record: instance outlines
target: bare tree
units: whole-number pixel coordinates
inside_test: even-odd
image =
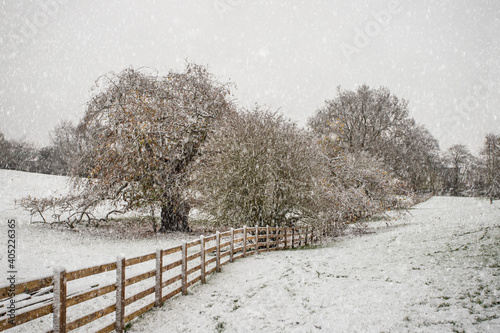
[[[466,180],[467,173],[470,168],[473,157],[465,145],[457,144],[449,148],[446,153],[445,158],[446,161],[450,167],[450,172],[448,176],[448,185],[451,191],[451,195],[457,195],[461,193],[465,188]]]
[[[71,168],[74,160],[78,154],[78,143],[76,130],[76,126],[70,121],[62,121],[54,127],[50,134],[51,142],[51,147],[47,147],[53,151],[52,170],[53,168],[54,173],[65,175],[69,175],[71,172]]]
[[[495,135],[491,133],[485,136],[485,142],[481,154],[484,158],[484,162],[486,169],[486,183],[487,187],[486,192],[490,199],[490,203],[492,204],[494,198],[500,196],[500,135]]]
[[[336,99],[327,100],[324,107],[318,110],[315,116],[309,119],[308,125],[317,133],[324,135],[334,134],[350,152],[362,150],[366,150],[373,155],[378,155],[383,152],[386,142],[403,135],[401,125],[405,123],[408,117],[407,102],[396,97],[386,88],[372,89],[366,85],[362,85],[355,91],[343,90],[338,86]]]
[[[84,117],[78,126],[79,142],[82,152],[74,171],[75,179],[79,180],[77,175],[88,174],[88,179],[77,184],[87,193],[97,193],[98,197],[116,202],[121,201],[126,203],[125,210],[143,207],[158,207],[161,211],[161,231],[174,230],[189,230],[188,217],[190,206],[187,195],[186,182],[189,176],[190,166],[200,153],[200,148],[207,138],[218,120],[230,113],[232,108],[227,86],[218,82],[201,66],[189,63],[184,72],[170,72],[164,77],[148,74],[129,68],[118,74],[109,74],[99,79],[96,86],[101,89],[89,102]]]
[[[337,97],[332,100],[327,100],[324,107],[320,108],[313,117],[309,119],[308,124],[313,131],[321,136],[336,140],[339,146],[351,154],[367,153],[385,164],[384,169],[393,172],[398,177],[407,182],[416,189],[425,190],[434,190],[437,186],[439,170],[439,144],[422,125],[417,125],[414,119],[409,117],[408,104],[404,99],[400,99],[394,95],[386,88],[373,89],[366,85],[362,85],[355,91],[337,89]]]
[[[439,143],[424,126],[416,124],[412,119],[404,127],[404,133],[398,140],[394,140],[392,145],[388,145],[384,153],[384,159],[385,165],[390,167],[398,177],[408,182],[410,186],[416,190],[427,192],[436,192],[441,186],[440,174],[441,176],[442,163],[440,155]]]
[[[6,169],[26,171],[29,172],[38,172],[38,152],[33,144],[20,140],[7,140],[4,135],[0,132],[0,168]]]
[[[0,168],[3,169],[8,169],[12,168],[11,143],[5,138],[4,134],[0,132]]]
[[[319,222],[321,191],[320,182],[328,175],[327,160],[323,155],[319,146],[310,133],[300,129],[294,123],[275,113],[257,108],[253,110],[232,115],[209,141],[195,173],[193,181],[194,189],[198,195],[199,207],[211,224],[222,225],[242,226],[246,224],[271,225],[292,225],[297,222],[315,224]]]

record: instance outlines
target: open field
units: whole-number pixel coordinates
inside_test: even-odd
[[[369,222],[369,229],[376,232],[364,236],[340,238],[321,247],[306,250],[265,253],[238,261],[223,268],[223,273],[210,277],[207,284],[195,286],[188,295],[168,300],[162,308],[151,311],[132,325],[130,332],[280,332],[351,332],[355,331],[428,332],[500,332],[500,201],[490,205],[486,199],[435,197],[416,206],[407,215],[387,225],[384,220]],[[30,194],[47,195],[58,189],[63,192],[67,178],[0,170],[0,217],[3,221],[14,216],[17,220],[19,281],[50,274],[54,266],[63,266],[70,270],[112,261],[120,254],[131,257],[147,253],[179,243],[187,235],[171,234],[157,238],[127,239],[92,235],[87,233],[56,230],[28,224],[29,215],[14,207],[14,199]],[[0,247],[6,248],[6,223],[1,222]],[[5,252],[0,252],[1,270],[6,271]]]
[[[114,261],[119,254],[129,258],[153,252],[158,248],[166,248],[170,246],[177,245],[184,239],[188,240],[196,236],[178,233],[160,234],[156,237],[149,235],[139,238],[125,238],[121,235],[114,235],[116,228],[111,229],[109,234],[101,232],[95,233],[78,230],[72,231],[65,228],[50,229],[50,227],[37,224],[29,224],[30,218],[29,214],[21,208],[15,206],[14,201],[28,195],[39,196],[44,196],[64,194],[68,192],[68,177],[45,175],[0,169],[0,218],[2,222],[0,226],[0,242],[2,249],[6,247],[6,221],[10,218],[15,218],[17,222],[16,232],[17,236],[17,261],[19,266],[18,277],[19,282],[51,274],[54,266],[62,266],[68,270],[76,269]],[[1,269],[5,272],[5,251],[0,253]],[[41,220],[38,216],[33,220]],[[148,222],[146,229],[150,230]]]
[[[223,273],[210,279],[206,285],[196,287],[190,295],[170,300],[161,308],[150,312],[132,326],[131,332],[357,332],[500,332],[500,202],[491,205],[485,200],[466,198],[435,197],[411,209],[411,216],[397,221],[390,226],[376,222],[377,233],[354,238],[340,239],[323,247],[306,250],[266,253],[239,261],[224,268]]]

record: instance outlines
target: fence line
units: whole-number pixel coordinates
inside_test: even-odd
[[[159,249],[153,253],[129,259],[120,257],[114,262],[68,272],[62,268],[56,269],[53,276],[48,276],[11,286],[0,287],[0,332],[12,328],[38,320],[49,320],[52,313],[52,328],[46,332],[67,332],[86,326],[87,330],[92,329],[96,332],[123,332],[126,324],[155,306],[159,307],[167,300],[179,294],[186,295],[189,287],[198,282],[206,283],[206,276],[216,272],[221,272],[221,266],[249,255],[295,247],[309,244],[318,239],[313,230],[307,227],[296,228],[284,227],[246,227],[234,229],[205,237],[165,249]],[[116,276],[116,282],[102,285],[100,281],[95,285],[74,290],[69,289],[67,283],[97,276],[103,279],[102,275],[114,272]],[[74,306],[86,306],[92,312],[82,317],[69,320],[66,312]],[[15,317],[9,315],[9,306],[15,291]],[[148,263],[154,263],[154,269],[132,269]],[[99,318],[107,318],[107,322],[99,328],[94,327]],[[154,282],[153,286],[144,286],[146,280]],[[154,293],[153,300],[146,299]],[[113,302],[104,306],[106,300]],[[111,313],[115,313],[114,318],[110,317]],[[89,304],[93,300],[98,304]],[[131,272],[137,273],[130,277]],[[195,277],[190,277],[198,272]]]

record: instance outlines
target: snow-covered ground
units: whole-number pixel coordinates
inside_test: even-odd
[[[21,282],[53,274],[53,268],[62,266],[69,271],[115,261],[118,254],[129,258],[154,252],[159,248],[166,248],[179,244],[185,236],[188,241],[191,237],[180,234],[161,235],[157,238],[135,240],[125,239],[111,239],[104,237],[97,237],[75,231],[52,229],[36,224],[29,225],[30,216],[24,209],[15,206],[15,200],[20,199],[29,195],[37,197],[55,196],[68,193],[69,189],[68,177],[47,175],[0,169],[0,250],[0,261],[1,277],[7,270],[5,261],[7,237],[7,219],[15,218],[17,222],[16,233],[16,247],[18,270],[17,280]],[[7,281],[1,281],[0,285],[4,285]]]
[[[206,285],[195,286],[188,296],[181,296],[166,302],[164,306],[149,313],[132,325],[132,332],[500,332],[500,202],[490,205],[486,200],[466,198],[435,197],[413,208],[408,218],[399,220],[389,227],[377,222],[378,231],[374,234],[339,240],[317,249],[265,253],[224,266],[223,273],[211,277]]]
[[[30,217],[28,213],[21,208],[15,208],[15,200],[20,199],[29,195],[36,197],[45,197],[53,195],[60,195],[68,193],[69,190],[68,177],[48,175],[18,171],[0,169],[0,217],[3,221],[8,218],[14,218],[24,225],[29,223]]]
[[[164,306],[145,315],[133,324],[131,332],[321,332],[441,332],[500,332],[500,201],[490,205],[488,200],[465,198],[435,197],[411,209],[411,215],[393,222],[388,228],[384,221],[370,222],[370,227],[375,233],[358,237],[346,237],[314,249],[264,253],[224,266],[223,273],[210,276],[206,285],[195,285],[188,294],[167,301]],[[28,224],[29,216],[21,210],[14,208],[14,199],[30,194],[43,196],[55,192],[64,193],[67,178],[0,170],[0,246],[6,250],[6,219],[15,217],[19,224],[17,228],[19,280],[26,280],[50,274],[54,265],[61,265],[70,270],[113,261],[119,253],[129,258],[180,243],[180,236],[137,240],[109,239],[91,236],[76,232],[53,230]],[[1,270],[5,272],[5,251],[0,252]]]

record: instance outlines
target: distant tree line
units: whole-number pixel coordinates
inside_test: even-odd
[[[341,233],[346,226],[388,210],[407,208],[416,202],[418,193],[462,195],[488,195],[492,199],[499,196],[499,136],[488,135],[480,157],[474,158],[464,146],[453,146],[444,154],[440,152],[437,140],[422,126],[409,116],[408,102],[395,96],[385,86],[377,89],[364,85],[352,91],[339,88],[335,97],[328,101],[309,119],[307,128],[300,128],[293,122],[278,113],[259,106],[249,109],[238,108],[231,99],[230,84],[220,82],[202,66],[188,63],[184,72],[171,71],[164,77],[129,68],[117,74],[110,72],[97,80],[97,91],[88,103],[84,116],[76,126],[66,122],[60,124],[51,132],[51,145],[38,150],[20,142],[7,141],[1,136],[1,167],[36,172],[71,175],[76,191],[65,198],[50,199],[28,198],[21,202],[24,207],[41,214],[46,210],[67,212],[66,224],[72,226],[86,217],[91,223],[94,210],[106,203],[111,207],[104,220],[112,213],[122,213],[132,210],[142,210],[150,214],[153,228],[157,232],[156,211],[160,215],[159,231],[189,230],[190,210],[196,208],[196,222],[218,226],[267,225],[310,225],[335,234]]]
[[[56,175],[70,175],[73,155],[77,153],[76,134],[76,128],[71,122],[63,121],[50,132],[51,143],[47,147],[38,148],[34,145],[28,142],[21,140],[9,140],[5,138],[4,134],[0,132],[0,168],[14,170]]]
[[[455,144],[444,152],[440,152],[439,143],[422,125],[418,125],[409,115],[407,108],[407,102],[391,95],[387,88],[372,89],[364,84],[355,91],[346,91],[339,88],[335,99],[326,102],[309,121],[309,125],[315,132],[327,137],[336,138],[343,150],[354,154],[364,152],[382,162],[385,168],[417,192],[459,196],[487,196],[492,200],[500,197],[500,135],[487,134],[479,156],[473,156],[465,145]]]
[[[478,156],[472,155],[466,146],[458,144],[451,147],[444,154],[442,162],[443,163],[442,184],[440,194],[460,196],[480,196],[487,197],[492,201],[500,198],[500,136],[490,133],[485,136],[483,145]]]

